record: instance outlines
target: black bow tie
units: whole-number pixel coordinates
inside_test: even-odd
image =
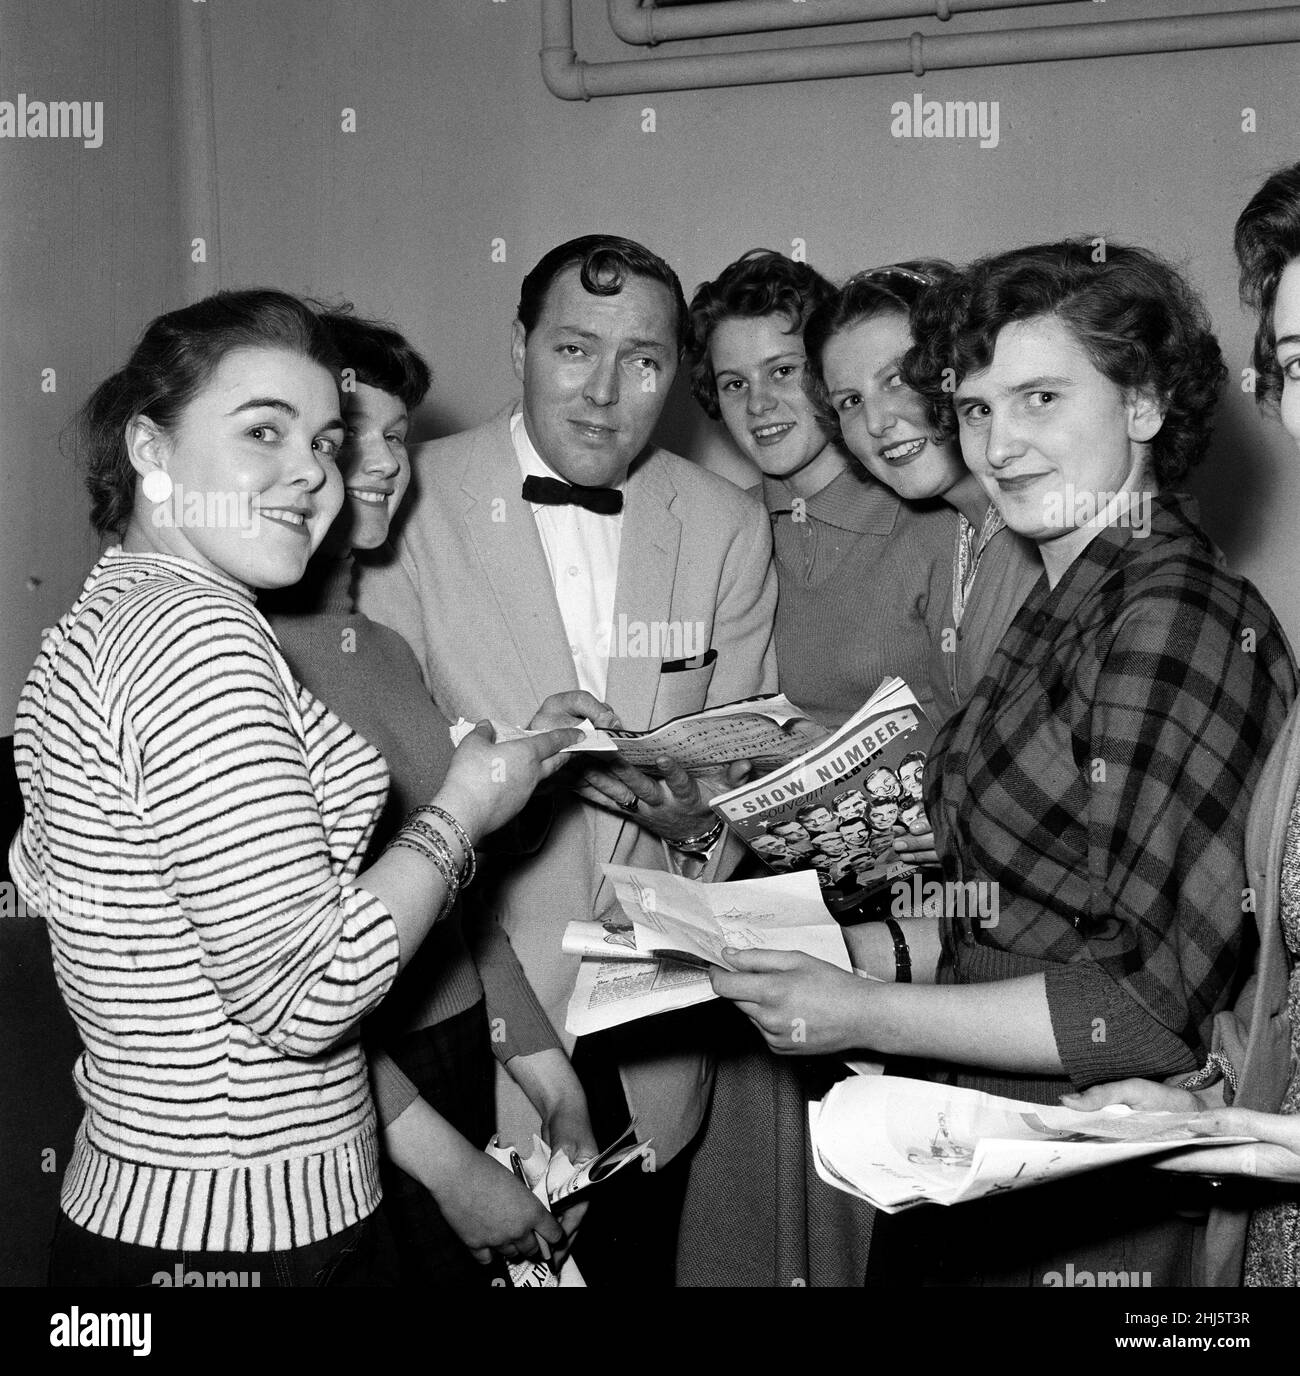
[[[576,505],[598,514],[613,515],[623,510],[623,492],[613,488],[572,484],[548,477],[528,476],[523,480],[522,497],[532,503],[546,505]]]

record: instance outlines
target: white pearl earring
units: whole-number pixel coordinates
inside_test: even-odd
[[[166,501],[171,497],[173,490],[173,483],[168,473],[164,470],[154,469],[145,474],[142,480],[142,489],[146,498],[153,503],[161,503]]]

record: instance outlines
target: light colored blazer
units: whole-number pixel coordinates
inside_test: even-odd
[[[1282,860],[1290,818],[1300,784],[1300,701],[1292,709],[1261,774],[1252,799],[1245,840],[1247,876],[1255,895],[1259,945],[1255,970],[1233,1009],[1215,1018],[1215,1048],[1224,1051],[1238,1071],[1238,1089],[1233,1105],[1276,1114],[1290,1081],[1292,1034],[1288,1013],[1290,962],[1280,922]],[[1212,1286],[1241,1286],[1249,1209],[1217,1209],[1210,1212],[1205,1243],[1205,1284]]]
[[[541,541],[522,484],[506,411],[472,431],[421,446],[412,455],[417,492],[387,563],[363,571],[359,605],[369,616],[398,630],[414,647],[433,698],[446,715],[526,725],[546,695],[579,686]],[[606,697],[627,729],[644,729],[691,711],[776,689],[772,626],[776,596],[768,515],[755,497],[669,452],[652,449],[634,464],[627,486],[614,623],[626,618],[628,646],[637,646],[632,623],[700,623],[715,660],[701,667],[663,673],[663,658],[639,657],[611,655]],[[660,839],[622,816],[557,792],[555,817],[547,840],[535,855],[493,862],[484,899],[497,912],[547,1013],[561,1031],[579,960],[561,953],[561,937],[567,922],[618,913],[617,900],[599,872],[602,861],[669,870],[669,853]],[[702,1047],[664,1049],[662,1019],[651,1018],[620,1031],[620,1071],[641,1140],[651,1137],[661,1166],[689,1142],[702,1120],[712,1068]],[[536,1128],[538,1118],[508,1077],[498,1075],[499,1129],[515,1138]],[[702,878],[724,878],[739,859],[740,845],[730,839],[716,850]]]

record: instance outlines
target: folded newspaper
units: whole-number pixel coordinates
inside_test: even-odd
[[[891,1214],[925,1203],[948,1205],[1048,1183],[1053,1180],[1175,1151],[1253,1139],[1196,1136],[1188,1125],[1191,1113],[1133,1112],[1122,1105],[1089,1113],[1016,1101],[963,1088],[903,1078],[858,1076],[835,1084],[823,1100],[808,1105],[815,1169],[822,1180]]]
[[[694,1005],[715,998],[708,976],[709,966],[733,968],[723,953],[725,948],[804,951],[846,970],[852,967],[840,928],[826,910],[811,871],[713,885],[654,870],[604,865],[625,916],[624,924],[572,921],[564,933],[563,950],[583,957],[567,1012],[566,1029],[574,1035],[583,1035],[652,1015]]]
[[[650,1141],[640,1143],[635,1140],[635,1124],[630,1124],[620,1138],[589,1161],[575,1167],[563,1151],[553,1151],[534,1133],[532,1154],[525,1160],[514,1147],[501,1145],[495,1136],[486,1149],[487,1154],[513,1172],[551,1212],[558,1214],[577,1201],[582,1194],[648,1154]],[[585,1288],[585,1282],[570,1255],[557,1273],[547,1257],[507,1263],[513,1288]]]
[[[893,847],[896,824],[918,832],[927,828],[921,794],[926,756],[934,734],[916,698],[902,679],[894,677],[885,679],[865,704],[837,731],[765,775],[710,799],[713,810],[768,868],[778,873],[816,870],[824,902],[833,913],[848,913],[917,867],[900,859]]]

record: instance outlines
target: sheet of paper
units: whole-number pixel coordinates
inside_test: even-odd
[[[719,778],[726,765],[737,760],[751,760],[755,773],[763,773],[798,756],[829,733],[783,696],[740,702],[675,719],[649,732],[608,731],[624,762],[657,775],[657,758],[669,754],[693,775],[717,773]]]
[[[594,921],[573,920],[567,924],[562,939],[562,951],[567,954],[599,959],[646,960],[646,954],[637,950],[634,930],[630,925],[617,927]]]
[[[821,1178],[892,1213],[924,1202],[945,1205],[1043,1184],[1080,1173],[1167,1153],[1174,1147],[1196,1149],[1229,1139],[1205,1139],[1190,1132],[1187,1114],[1083,1112],[999,1098],[971,1090],[896,1077],[850,1079],[835,1084],[820,1104],[810,1106],[810,1123],[816,1168]]]
[[[662,872],[607,864],[601,867],[612,882],[623,910],[632,920],[638,951],[682,954],[726,969],[736,968],[723,954],[724,949],[802,951],[848,971],[851,963],[840,928],[825,910],[816,876],[811,870],[727,883],[705,883]]]
[[[563,1151],[553,1152],[546,1174],[546,1184],[551,1204],[557,1212],[590,1188],[594,1188],[624,1169],[646,1158],[653,1160],[651,1151],[652,1139],[637,1142],[633,1121],[619,1138],[590,1160],[575,1168]]]
[[[584,733],[584,740],[565,748],[559,753],[613,752],[619,749],[606,733],[596,730],[588,720],[576,724]],[[542,734],[544,731],[521,728],[491,720],[497,742],[505,742]],[[474,730],[476,723],[461,717],[449,727],[449,734],[453,746],[458,746],[463,739]]]
[[[566,1015],[565,1029],[575,1036],[586,1035],[641,1018],[692,1006],[715,998],[706,969],[669,960],[582,959]]]

